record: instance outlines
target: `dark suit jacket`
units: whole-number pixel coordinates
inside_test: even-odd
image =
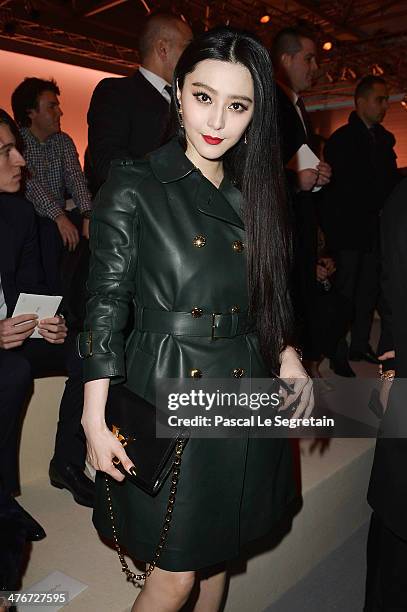
[[[302,330],[300,340],[304,348],[304,357],[309,358],[318,358],[310,353],[315,351],[311,346],[318,331],[314,325],[318,323],[314,315],[315,305],[311,297],[317,290],[316,272],[317,250],[317,237],[318,227],[316,194],[309,192],[296,192],[296,176],[294,172],[286,169],[286,175],[291,194],[291,200],[293,205],[295,234],[295,262],[293,284],[293,296],[297,319]],[[277,85],[277,94],[281,143],[284,166],[288,163],[303,143],[312,146],[312,133],[307,135],[302,122],[292,102],[281,88]]]
[[[20,292],[43,294],[50,293],[45,284],[41,262],[35,213],[32,204],[20,195],[0,193],[0,269],[1,281],[7,307],[8,316],[11,316]]]
[[[288,163],[301,146],[303,144],[309,143],[312,138],[312,134],[308,136],[305,131],[303,124],[292,102],[281,88],[277,84],[277,93],[278,109],[280,124],[280,134],[283,156],[284,166]]]
[[[91,175],[88,179],[94,191],[106,180],[111,160],[121,158],[136,158],[143,157],[161,145],[164,131],[169,117],[169,104],[157,90],[137,71],[133,76],[121,78],[111,78],[103,79],[94,90],[88,113],[88,139],[89,167]]]
[[[323,228],[330,248],[334,250],[347,249],[366,251],[377,247],[379,232],[379,214],[386,200],[399,180],[394,149],[395,137],[381,125],[376,125],[372,134],[355,112],[351,112],[348,123],[334,132],[327,142],[325,148],[325,159],[331,165],[333,172],[331,183],[324,189],[324,200],[322,210]]]
[[[383,277],[382,288],[389,305],[385,323],[389,328],[389,337],[393,339],[387,348],[394,348],[396,352],[395,368],[396,376],[390,395],[389,405],[382,423],[382,433],[386,436],[397,436],[404,435],[404,438],[381,438],[377,443],[368,496],[369,503],[384,522],[387,527],[407,541],[407,402],[407,327],[406,323],[407,297],[407,177],[396,188],[385,205],[383,212],[381,223],[383,262]]]

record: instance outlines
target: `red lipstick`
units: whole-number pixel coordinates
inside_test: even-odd
[[[220,144],[223,140],[222,138],[210,137],[212,136],[206,135],[202,135],[204,140],[209,144],[212,145],[216,145]]]

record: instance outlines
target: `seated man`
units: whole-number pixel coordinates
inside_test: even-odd
[[[20,188],[22,173],[25,162],[16,146],[19,136],[15,123],[5,111],[0,108],[0,426],[2,433],[0,437],[0,485],[4,493],[14,494],[19,490],[17,453],[19,426],[22,409],[33,378],[51,373],[68,373],[68,378],[61,403],[54,455],[50,467],[51,483],[55,486],[69,489],[78,503],[89,506],[93,505],[93,484],[83,472],[86,453],[84,439],[80,424],[83,400],[82,370],[80,360],[76,353],[74,339],[68,332],[63,317],[57,316],[39,321],[33,313],[11,317],[19,292],[43,294],[49,292],[43,281],[35,216],[32,206],[28,201],[16,194]],[[24,518],[29,539],[40,539],[46,535],[39,524],[15,502]],[[44,339],[29,339],[36,326]]]
[[[30,77],[21,82],[12,94],[12,105],[15,119],[20,128],[20,134],[24,144],[24,153],[27,169],[25,185],[25,196],[33,205],[38,216],[41,256],[47,283],[51,291],[65,296],[66,282],[64,275],[65,267],[69,270],[71,257],[79,242],[81,232],[88,238],[89,219],[91,208],[91,199],[80,163],[76,147],[69,135],[61,131],[60,121],[63,114],[59,102],[60,91],[55,81]],[[65,211],[68,193],[76,207],[73,211]]]

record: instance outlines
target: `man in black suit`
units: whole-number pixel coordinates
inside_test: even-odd
[[[0,108],[0,426],[2,433],[0,440],[0,487],[8,494],[15,494],[19,489],[17,452],[19,425],[22,409],[33,378],[54,372],[69,374],[61,404],[54,456],[50,466],[51,483],[60,488],[68,488],[80,504],[93,505],[93,484],[83,473],[86,450],[80,426],[83,401],[83,389],[81,363],[76,354],[73,337],[69,335],[63,318],[56,316],[40,321],[33,313],[11,317],[20,292],[43,294],[50,293],[45,284],[41,263],[35,213],[31,204],[18,194],[25,162],[16,145],[19,137],[17,127],[9,115]],[[46,535],[40,525],[15,502],[16,507],[21,514],[27,527],[30,539],[40,539]],[[44,339],[29,339],[36,326]]]
[[[406,409],[407,395],[407,330],[406,321],[407,299],[407,177],[395,189],[385,204],[381,218],[382,276],[382,291],[388,305],[385,321],[387,336],[387,345],[395,351],[387,351],[382,357],[385,361],[383,367],[389,374],[389,358],[394,357],[395,376],[390,393],[388,407],[381,424],[381,436],[377,441],[368,494],[368,501],[373,510],[370,527],[367,552],[367,575],[365,612],[392,611],[407,611],[407,583],[405,577],[407,562],[407,417]]]
[[[323,226],[328,244],[334,255],[337,269],[335,280],[336,290],[343,296],[347,311],[348,325],[352,331],[349,358],[356,361],[364,360],[373,363],[379,363],[369,343],[371,327],[379,290],[379,216],[385,201],[399,180],[394,149],[395,137],[381,125],[388,107],[388,91],[385,81],[380,77],[370,75],[361,80],[355,89],[355,109],[349,116],[348,123],[334,132],[325,145],[325,158],[331,164],[333,172],[332,181],[325,191],[322,212]]]
[[[319,323],[316,319],[316,303],[318,292],[318,281],[324,281],[333,270],[333,263],[328,257],[325,262],[318,262],[317,247],[318,225],[315,192],[329,182],[331,173],[329,165],[321,161],[314,167],[292,169],[292,159],[303,144],[313,148],[313,132],[311,123],[300,94],[311,86],[317,70],[315,43],[309,35],[297,29],[285,27],[274,38],[271,52],[277,80],[277,90],[283,157],[291,193],[294,211],[296,234],[296,250],[295,299],[297,316],[301,321],[301,341],[304,351],[304,358],[311,375],[319,376],[318,365],[321,353]]]
[[[95,192],[106,179],[111,161],[116,158],[141,157],[160,146],[168,119],[172,77],[175,66],[182,52],[192,39],[192,32],[188,25],[176,16],[169,14],[156,14],[147,19],[139,39],[140,68],[131,77],[103,79],[97,86],[92,97],[88,114],[88,141],[89,145],[88,156],[90,174],[89,178]]]

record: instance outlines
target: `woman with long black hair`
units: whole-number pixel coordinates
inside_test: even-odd
[[[88,442],[89,458],[96,469],[110,475],[110,497],[116,520],[116,539],[137,559],[148,562],[154,555],[166,510],[170,483],[166,483],[154,498],[125,479],[111,461],[117,457],[129,474],[133,465],[122,446],[105,425],[104,412],[110,381],[124,381],[139,402],[154,402],[159,378],[193,378],[269,377],[272,371],[296,381],[294,397],[302,396],[295,415],[308,414],[312,406],[312,386],[291,343],[292,313],[288,284],[291,262],[291,241],[278,134],[272,67],[267,50],[249,34],[226,28],[206,32],[185,50],[176,67],[173,85],[174,118],[178,126],[175,138],[143,160],[114,162],[108,179],[97,197],[91,232],[91,262],[86,327],[78,342],[84,362],[86,384],[83,423]],[[171,528],[155,568],[133,607],[133,612],[178,611],[187,600],[201,569],[211,576],[200,582],[200,592],[194,610],[217,611],[225,588],[225,562],[239,554],[240,546],[269,532],[295,494],[290,447],[285,439],[259,439],[242,436],[238,439],[190,439],[184,450]],[[103,536],[113,537],[106,497],[104,477],[99,473],[94,523]],[[134,327],[129,338],[124,338],[129,310],[135,304]]]

